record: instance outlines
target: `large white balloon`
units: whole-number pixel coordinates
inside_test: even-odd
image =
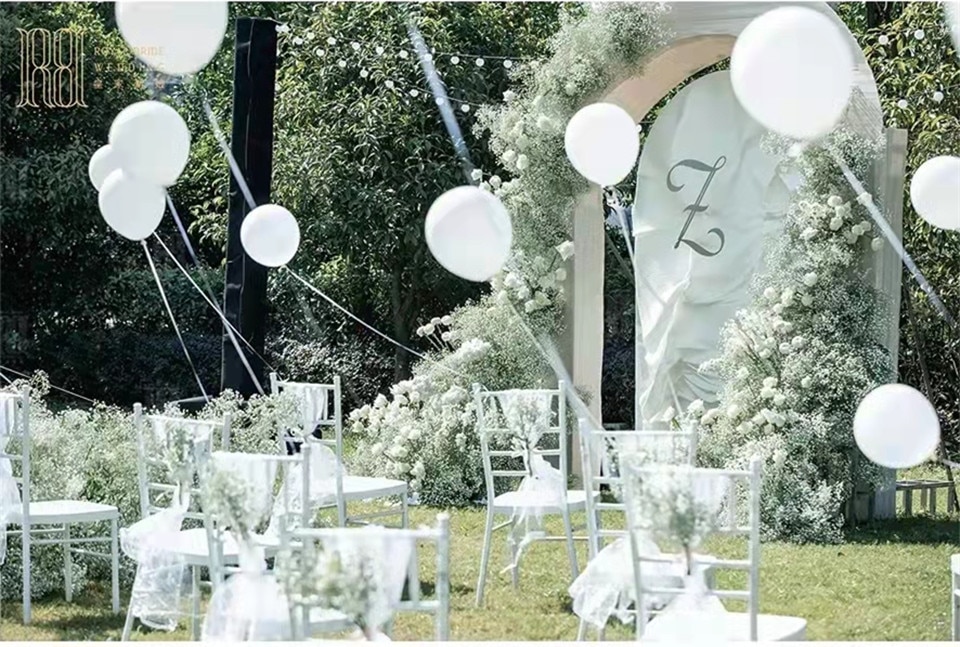
[[[838,25],[816,10],[798,6],[788,6],[772,10],[754,19],[740,34],[732,51],[730,63],[731,82],[736,95],[747,112],[765,127],[782,135],[803,140],[811,140],[829,133],[840,121],[848,104],[854,83],[854,61],[850,44]]]
[[[190,135],[188,127],[177,111],[168,105],[157,101],[143,101],[132,104],[121,111],[112,123],[109,134],[109,142],[123,169],[145,181],[163,186],[173,185],[186,166],[190,149]]]
[[[636,163],[640,147],[637,125],[629,114],[618,106],[606,103],[597,103],[582,108],[568,122],[565,134],[565,148],[568,159],[577,171],[589,180],[601,186],[612,186],[622,181],[630,172]]]
[[[273,204],[266,204],[255,208],[244,218],[240,232],[241,242],[247,254],[256,262],[267,267],[279,267],[285,265],[296,255],[300,242],[300,230],[296,219],[286,208]]]
[[[158,71],[171,75],[182,75],[195,73],[204,67],[215,55],[223,42],[227,24],[228,14],[227,2],[223,0],[160,1],[146,0],[117,0],[116,5],[116,19],[120,32],[137,58]]]
[[[943,229],[960,230],[960,157],[948,156],[938,156],[925,162],[916,171],[910,185],[911,202],[918,214],[930,224]]]
[[[952,38],[958,58],[960,58],[960,0],[943,0],[945,20]]]
[[[95,189],[99,191],[103,183],[109,175],[120,167],[120,161],[118,156],[109,144],[101,147],[92,155],[88,167],[88,176]]]
[[[147,238],[155,231],[162,219],[165,209],[165,196],[163,188],[132,176],[122,169],[118,169],[110,174],[102,185],[99,196],[99,206],[102,216],[109,226],[126,238],[137,241]]]
[[[887,384],[874,389],[861,402],[854,418],[854,434],[857,445],[868,459],[881,466],[896,469],[904,469],[918,465],[931,458],[940,441],[940,427],[937,412],[929,401],[916,389],[902,384]]]
[[[478,282],[487,281],[501,269],[509,254],[512,241],[512,225],[508,211],[497,197],[482,189],[472,186],[461,186],[448,191],[435,200],[428,211],[425,221],[425,236],[427,244],[434,257],[444,268],[462,278]]]

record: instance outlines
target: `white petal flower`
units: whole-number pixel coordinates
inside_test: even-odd
[[[773,388],[778,385],[778,380],[776,377],[771,376],[764,378],[762,384],[764,387]]]
[[[779,345],[779,350],[781,354],[786,355],[790,354],[793,349],[791,345],[786,342],[784,342]]]
[[[671,422],[676,416],[676,412],[672,406],[668,406],[664,411],[660,417],[661,422]]]
[[[726,413],[727,417],[733,419],[737,417],[740,413],[740,407],[735,404],[731,404],[727,409]]]
[[[801,298],[801,303],[806,307],[810,307],[813,303],[813,298],[809,295],[803,295]]]
[[[832,208],[836,208],[842,205],[843,203],[842,199],[838,196],[835,195],[828,198],[827,202],[828,206]]]
[[[779,406],[783,406],[786,401],[786,396],[783,394],[777,394],[773,399],[774,405]]]
[[[874,251],[879,251],[882,247],[882,239],[878,237],[872,239],[871,244],[871,249]]]
[[[504,152],[503,157],[504,162],[509,164],[514,162],[517,158],[517,153],[512,150],[508,150]]]
[[[776,314],[780,314],[783,312],[784,308],[783,304],[779,303],[778,303],[773,306],[773,310]]]
[[[433,334],[435,332],[435,328],[433,324],[426,324],[423,328],[424,332],[424,336],[428,336]]]
[[[867,206],[872,204],[873,199],[870,193],[865,192],[857,195],[857,202],[862,205]]]
[[[807,376],[808,377],[804,377],[801,381],[801,384],[802,388],[807,389],[811,387],[813,383],[813,379],[811,377]]]
[[[809,287],[813,287],[817,283],[819,276],[814,272],[810,272],[805,274],[803,278],[803,283]]]
[[[473,169],[471,172],[471,179],[474,181],[480,181],[483,177],[483,172],[479,169]]]
[[[689,414],[694,416],[698,416],[702,415],[705,409],[704,402],[700,399],[696,399],[688,405],[688,409],[687,410]]]
[[[496,175],[494,175],[489,178],[489,182],[491,186],[495,189],[499,189],[502,185],[502,181],[500,177]]]
[[[772,353],[769,349],[764,348],[759,351],[758,354],[761,359],[768,359],[770,358]]]
[[[435,317],[431,319],[430,324],[434,326],[436,326],[441,324],[441,320],[439,317]]]
[[[764,290],[763,294],[765,298],[769,300],[773,300],[777,298],[777,292],[774,287],[769,287]]]
[[[803,240],[808,241],[814,238],[817,234],[817,230],[811,227],[807,227],[800,235]]]
[[[527,300],[524,304],[524,309],[526,313],[531,313],[535,311],[538,307],[536,301],[532,300]]]
[[[555,277],[556,281],[560,282],[564,281],[567,277],[567,271],[563,268],[557,268],[555,271]]]
[[[503,101],[509,103],[516,99],[516,94],[513,90],[508,90],[503,93]]]
[[[441,323],[446,326],[449,326],[452,322],[452,317],[449,315],[445,315],[440,319],[440,323]]]
[[[829,221],[829,227],[832,231],[836,231],[841,228],[843,223],[842,218],[836,216]]]
[[[560,256],[561,260],[565,261],[574,255],[575,248],[573,241],[566,241],[555,247],[557,252]]]
[[[749,375],[749,370],[745,367],[741,367],[736,374],[736,378],[740,380],[746,379]]]
[[[526,170],[529,166],[529,161],[528,157],[524,154],[520,154],[517,159],[516,162],[517,169],[521,171]]]

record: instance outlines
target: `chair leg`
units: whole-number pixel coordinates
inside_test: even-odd
[[[32,612],[31,605],[31,539],[29,522],[22,526],[22,583],[23,621],[24,625],[30,624]]]
[[[585,638],[587,627],[587,623],[581,619],[579,623],[577,636],[576,639],[578,642],[584,640]]]
[[[576,579],[579,573],[576,551],[574,540],[569,508],[564,507],[562,512],[568,556],[570,563],[572,580]]]
[[[339,527],[343,528],[347,526],[348,519],[347,516],[347,507],[345,498],[342,497],[337,500],[337,505],[338,523]]]
[[[200,615],[200,566],[192,566],[192,589],[191,593],[192,609],[191,618],[192,640],[199,641],[201,636]]]
[[[488,506],[485,525],[484,540],[482,551],[480,568],[476,596],[476,606],[482,606],[484,597],[484,590],[490,556],[492,537],[492,533],[494,517],[492,508]]]
[[[65,599],[68,603],[72,602],[72,559],[70,539],[70,525],[65,523],[63,533],[63,550]]]
[[[519,563],[520,559],[519,548],[517,545],[511,543],[511,562],[512,566],[511,571],[511,577],[512,585],[515,590],[519,589],[519,570],[520,566]],[[515,520],[511,518],[510,529],[511,536],[515,526]]]
[[[133,625],[133,608],[132,599],[133,595],[131,591],[131,598],[128,604],[125,621],[122,633],[121,640],[123,642],[129,641]]]
[[[115,615],[120,613],[119,569],[118,521],[117,518],[111,521],[111,578],[112,610]]]

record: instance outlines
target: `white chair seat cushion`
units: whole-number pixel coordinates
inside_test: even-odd
[[[408,485],[405,481],[369,476],[343,476],[343,497],[350,500],[374,499],[381,497],[406,494]],[[330,494],[336,494],[336,483],[330,480]]]
[[[353,627],[354,625],[347,616],[339,611],[319,608],[311,608],[309,614],[309,634],[313,634],[332,633]]]
[[[516,510],[527,508],[534,508],[545,514],[558,514],[562,512],[562,506],[556,504],[551,496],[545,497],[543,492],[531,491],[511,491],[496,496],[493,504],[494,512],[503,513],[511,513]],[[587,493],[583,490],[567,490],[567,505],[570,510],[585,509]],[[599,499],[599,492],[591,493],[595,499]]]
[[[92,502],[69,500],[54,500],[48,501],[30,502],[29,513],[31,525],[41,525],[67,523],[79,523],[107,521],[120,517],[117,507]],[[19,514],[15,513],[11,521],[15,524],[19,524],[22,519],[22,509]]]
[[[807,622],[804,618],[774,615],[758,614],[758,642],[786,642],[805,641]],[[726,627],[726,635],[721,639],[728,641],[750,641],[750,615],[746,613],[739,613],[729,612],[724,614],[724,620]],[[661,625],[665,623],[676,622],[676,618],[672,619],[667,615],[658,615],[647,625],[647,632],[643,635],[652,634],[662,640],[666,640],[670,633]],[[682,622],[690,622],[688,615]]]
[[[184,557],[187,564],[192,565],[208,565],[210,558],[209,548],[205,528],[195,528],[179,531],[169,548]],[[234,566],[238,564],[239,558],[239,549],[236,541],[230,532],[223,534],[223,558],[226,566]],[[258,536],[258,544],[264,547],[266,556],[274,554],[279,548],[279,540],[275,537],[268,535]]]

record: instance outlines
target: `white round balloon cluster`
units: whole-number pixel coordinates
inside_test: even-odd
[[[182,117],[171,107],[158,101],[143,101],[127,106],[115,119],[109,131],[109,143],[96,151],[89,162],[88,172],[91,183],[99,193],[99,209],[108,225],[123,236],[134,241],[144,240],[154,232],[162,219],[165,208],[165,189],[175,183],[187,164],[191,140],[189,131]],[[225,34],[228,14],[226,1],[162,2],[138,0],[118,0],[115,9],[119,30],[135,55],[152,68],[166,74],[179,75],[195,73],[204,67],[218,51]]]
[[[109,143],[96,151],[90,160],[88,172],[91,183],[99,192],[99,205],[102,216],[110,227],[128,239],[138,241],[148,237],[157,229],[165,210],[165,188],[174,184],[186,166],[190,149],[190,133],[184,120],[172,107],[157,101],[143,101],[127,106],[115,119],[109,131]]]

